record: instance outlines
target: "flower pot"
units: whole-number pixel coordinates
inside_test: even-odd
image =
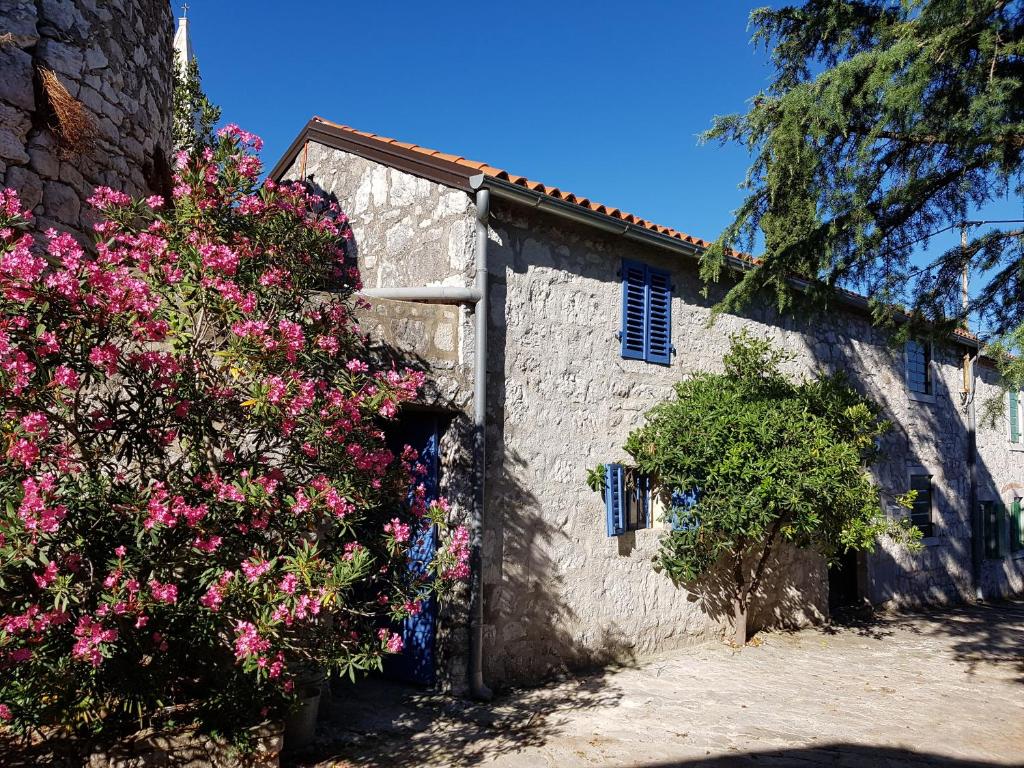
[[[307,687],[302,690],[302,694],[296,708],[286,719],[284,735],[284,746],[286,750],[291,751],[301,750],[310,745],[314,738],[320,703],[321,691],[319,687]]]

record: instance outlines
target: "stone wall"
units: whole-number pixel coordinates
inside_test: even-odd
[[[84,201],[98,184],[137,194],[169,193],[172,16],[165,0],[0,0],[1,32],[11,36],[0,44],[0,185],[17,189],[27,207],[32,207],[43,228],[52,226],[78,233],[88,232],[94,220]],[[40,78],[42,69],[53,71],[70,96],[80,104],[90,129],[91,142],[71,146],[61,138],[57,120]]]

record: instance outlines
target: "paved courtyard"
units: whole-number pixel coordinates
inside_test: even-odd
[[[315,755],[297,764],[309,766],[517,766],[682,768],[686,766],[959,766],[1024,765],[1024,601],[910,616],[889,616],[827,628],[762,635],[759,644],[737,651],[723,645],[702,647],[595,675],[568,678],[538,690],[508,692],[489,706],[462,704],[381,683],[361,686],[356,695],[335,697]]]

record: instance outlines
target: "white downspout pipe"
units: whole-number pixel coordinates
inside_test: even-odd
[[[487,254],[490,193],[487,188],[477,188],[475,197],[476,207],[475,289],[477,293],[475,308],[474,395],[474,430],[478,475],[477,500],[471,522],[472,567],[470,621],[470,648],[469,671],[470,693],[475,699],[490,700],[493,694],[484,682],[483,665],[484,584],[482,546],[486,493],[486,449],[488,328],[488,267]]]

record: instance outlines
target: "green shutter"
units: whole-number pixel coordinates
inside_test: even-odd
[[[1020,498],[1015,498],[1012,503],[1010,525],[1010,548],[1011,552],[1017,552],[1024,548],[1024,520],[1022,520],[1022,507]]]
[[[1018,391],[1012,388],[1009,392],[1009,409],[1010,431],[1010,439],[1011,443],[1020,443],[1020,436],[1018,410]]]

